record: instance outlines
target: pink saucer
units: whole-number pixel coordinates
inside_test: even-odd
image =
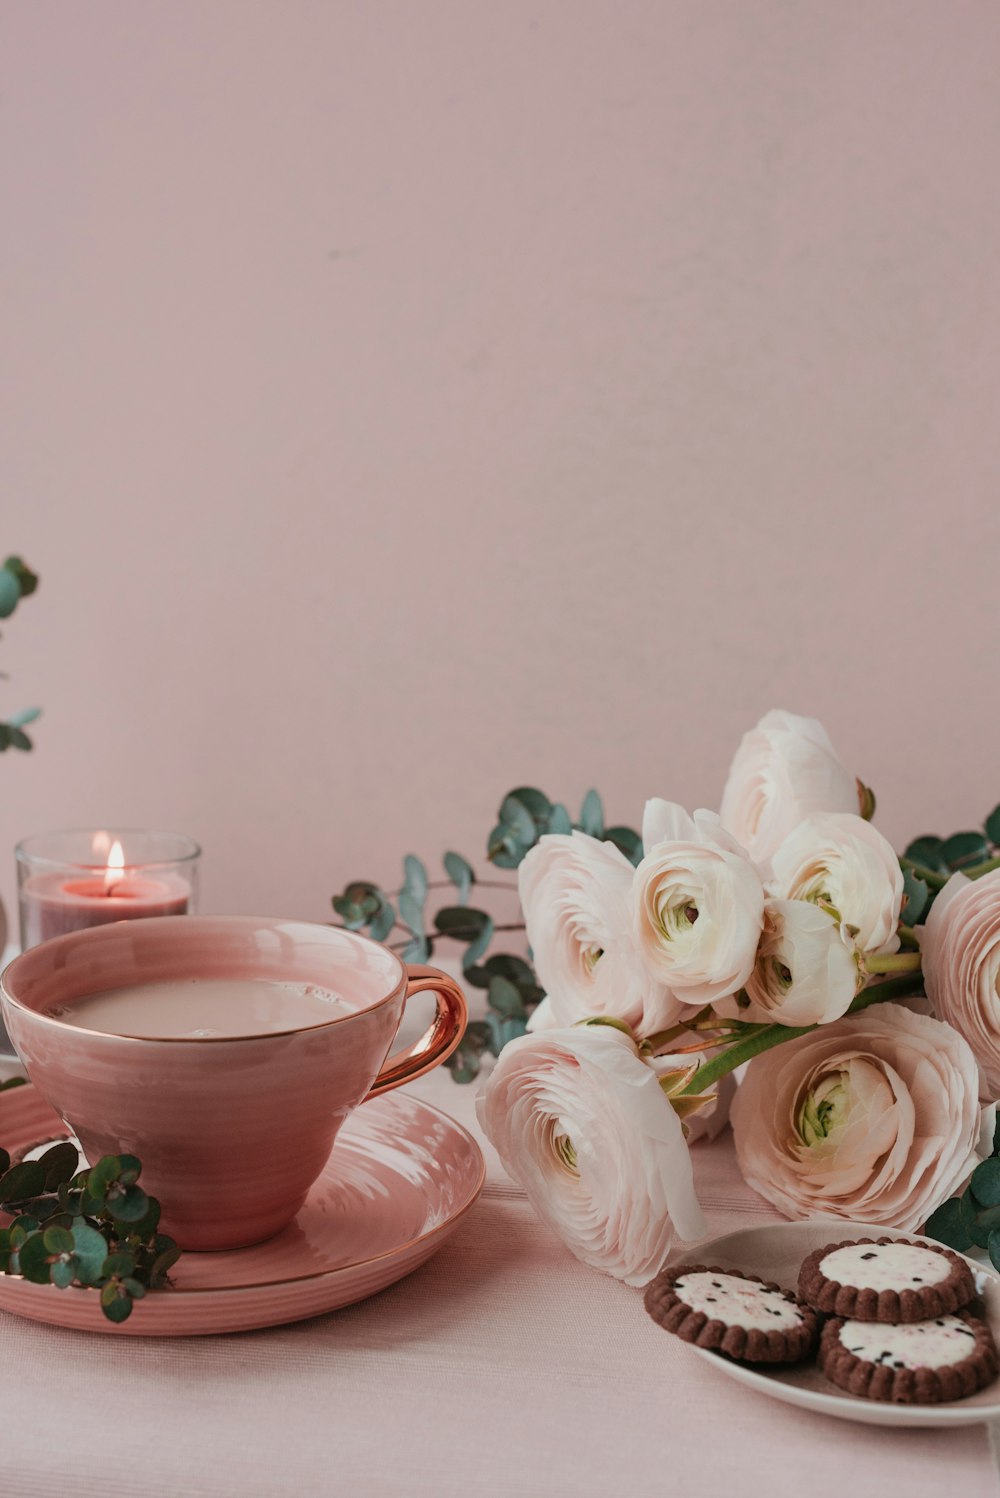
[[[102,1315],[95,1290],[36,1285],[16,1277],[0,1275],[0,1309],[54,1325],[118,1335],[177,1336],[243,1331],[308,1318],[358,1301],[389,1286],[421,1265],[440,1247],[478,1196],[486,1176],[483,1156],[473,1137],[446,1114],[402,1092],[392,1092],[364,1104],[345,1122],[329,1162],[294,1221],[275,1238],[253,1247],[227,1252],[185,1254],[172,1273],[173,1286],[145,1297],[125,1323],[114,1325]],[[66,1134],[65,1126],[29,1085],[0,1094],[0,1143],[13,1155]]]

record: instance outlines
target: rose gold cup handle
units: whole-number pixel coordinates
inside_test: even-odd
[[[436,993],[437,1007],[434,1019],[423,1035],[408,1049],[387,1059],[372,1085],[364,1101],[417,1078],[441,1063],[456,1049],[465,1031],[468,1015],[464,993],[457,983],[441,971],[429,966],[408,965],[406,1003],[415,994],[430,990]]]

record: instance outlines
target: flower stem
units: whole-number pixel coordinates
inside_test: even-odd
[[[921,955],[919,951],[911,951],[892,954],[871,954],[864,957],[864,967],[866,972],[873,975],[919,971],[921,966]]]
[[[975,879],[1000,867],[1000,855],[977,864],[961,869],[960,872],[964,873],[969,879]]]
[[[701,1093],[731,1071],[765,1051],[815,1030],[820,1026],[792,1027],[776,1024],[767,1026],[740,1040],[700,1068],[693,1079],[683,1090],[683,1095]],[[922,990],[922,975],[915,972],[905,972],[896,977],[867,986],[853,1001],[847,1013],[856,1013],[873,1004],[907,996]]]
[[[898,928],[898,932],[901,941],[904,946],[912,949],[919,948],[919,943],[914,927],[901,923]]]

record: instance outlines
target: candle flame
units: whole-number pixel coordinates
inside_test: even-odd
[[[106,894],[111,894],[123,876],[125,863],[123,849],[120,841],[115,841],[108,854],[107,865],[104,876],[104,889]]]

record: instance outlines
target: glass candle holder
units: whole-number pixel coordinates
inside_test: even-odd
[[[193,913],[197,907],[199,845],[183,834],[125,829],[107,828],[38,834],[20,841],[15,851],[18,873],[21,947],[25,950],[58,935],[120,920]]]

